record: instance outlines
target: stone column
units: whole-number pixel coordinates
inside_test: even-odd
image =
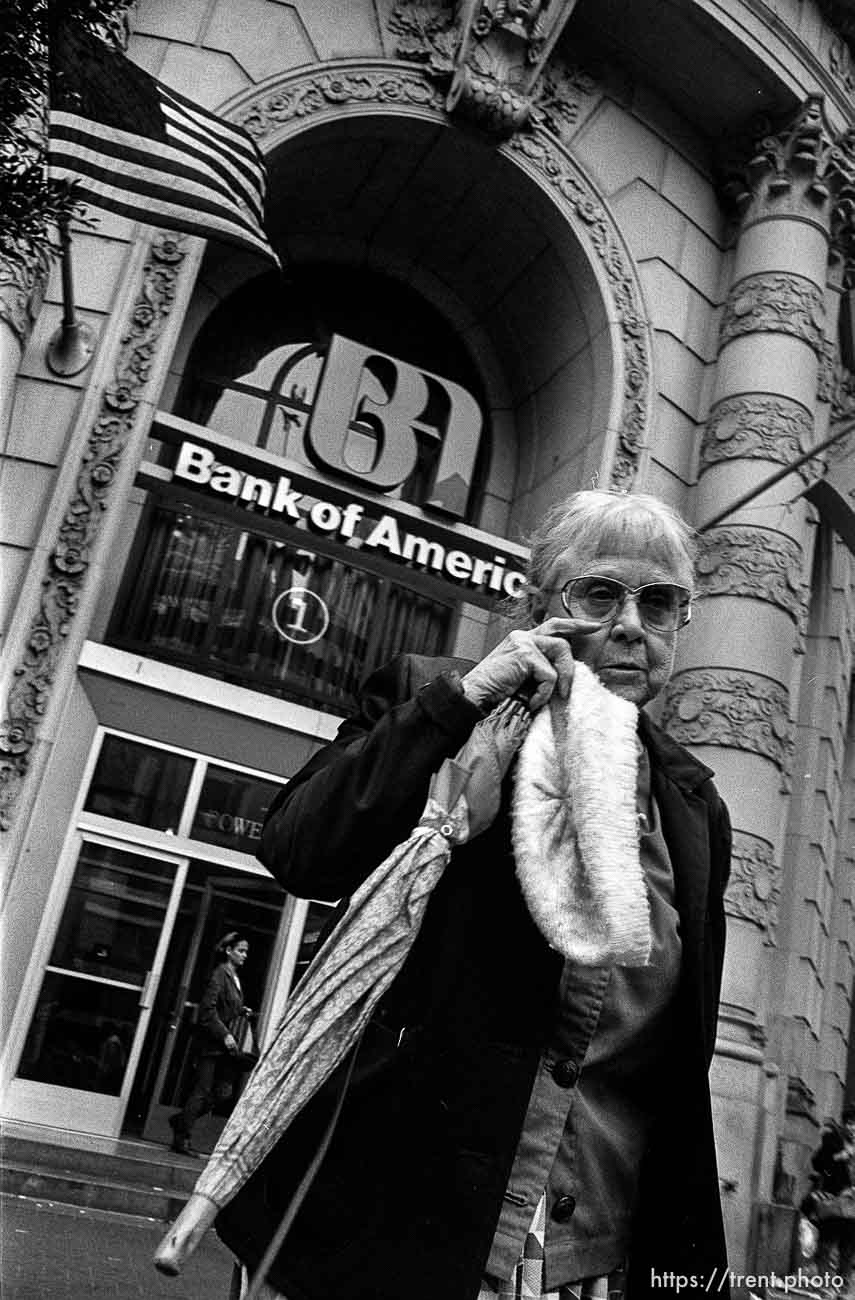
[[[682,643],[679,664],[665,703],[664,725],[716,771],[718,784],[730,807],[734,829],[733,872],[726,899],[728,940],[717,1058],[713,1072],[722,1173],[732,1190],[724,1202],[733,1259],[746,1261],[753,1201],[770,1198],[771,1136],[762,1142],[765,1083],[766,1003],[770,948],[774,945],[783,840],[787,811],[806,576],[810,559],[809,505],[797,498],[807,481],[795,472],[703,535],[700,568],[702,601]],[[827,368],[826,297],[832,212],[848,181],[845,160],[826,121],[821,100],[812,96],[785,130],[763,135],[750,153],[735,193],[741,216],[730,291],[723,309],[714,395],[702,443],[694,519],[701,525],[813,445],[820,374]]]

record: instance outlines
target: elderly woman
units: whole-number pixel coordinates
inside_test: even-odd
[[[520,843],[510,824],[514,768],[502,782],[498,814],[481,834],[454,850],[449,867],[431,895],[421,931],[362,1042],[332,1142],[269,1276],[270,1292],[294,1300],[491,1300],[502,1296],[599,1297],[659,1295],[675,1283],[727,1295],[725,1256],[707,1073],[713,1050],[724,944],[723,893],[729,869],[730,823],[709,771],[641,713],[632,712],[628,743],[637,748],[636,818],[629,823],[642,887],[647,944],[643,961],[584,964],[563,957],[543,896],[549,894],[552,845],[528,850],[528,879],[518,879]],[[531,543],[527,626],[510,632],[480,663],[402,655],[367,681],[359,710],[288,784],[270,809],[260,857],[285,888],[298,896],[337,900],[350,895],[418,821],[432,774],[464,745],[478,722],[501,702],[524,695],[533,714],[548,707],[559,721],[579,663],[585,665],[608,691],[641,709],[669,682],[679,630],[690,618],[694,563],[689,530],[678,515],[652,497],[585,490],[553,510]],[[341,1085],[339,1069],[217,1219],[218,1232],[252,1270],[317,1148]]]

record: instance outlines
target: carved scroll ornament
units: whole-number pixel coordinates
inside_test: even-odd
[[[16,668],[0,733],[0,829],[8,831],[14,806],[51,693],[55,671],[74,618],[121,459],[131,439],[136,411],[146,386],[155,349],[174,300],[176,283],[185,254],[180,238],[162,234],[153,243],[144,269],[142,286],[122,342],[113,382],[104,392],[101,406],[83,454],[76,484],[52,550],[46,562],[38,611],[32,619],[22,660]]]
[[[722,746],[750,752],[771,760],[786,774],[790,769],[793,745],[788,692],[784,686],[757,673],[714,669],[693,669],[680,674],[669,686],[663,717],[663,726],[680,742],[689,746],[703,744]]]
[[[741,919],[757,926],[763,931],[768,944],[774,944],[781,888],[781,871],[775,860],[772,845],[763,838],[734,829],[730,877],[725,897],[725,911],[729,916]]]
[[[810,445],[813,434],[813,419],[807,408],[789,398],[764,394],[743,395],[725,398],[713,408],[706,425],[701,445],[700,460],[701,471],[715,463],[733,459],[761,459],[780,464],[792,464]],[[810,476],[809,466],[805,464],[800,471],[806,482]]]
[[[760,332],[783,334],[801,339],[822,359],[825,342],[825,304],[823,294],[813,282],[798,274],[764,272],[746,277],[733,287],[729,295],[722,319],[719,345],[721,349],[737,337]]]
[[[725,595],[747,597],[768,602],[782,609],[799,625],[802,619],[808,591],[802,579],[803,558],[801,546],[789,536],[766,529],[753,527],[730,526],[714,528],[702,537],[697,566],[700,595]]]

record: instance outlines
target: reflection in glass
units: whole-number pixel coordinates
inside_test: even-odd
[[[138,540],[140,558],[124,607],[119,611],[109,634],[112,642],[228,680],[335,712],[347,712],[353,707],[361,680],[374,668],[402,650],[429,655],[442,653],[447,643],[452,607],[341,560],[215,520],[162,506],[149,511]]]
[[[53,966],[141,986],[153,962],[170,894],[174,866],[101,845],[88,843],[83,846],[49,962]]]
[[[192,770],[193,760],[146,744],[107,734],[104,739],[85,805],[87,811],[165,831],[177,831]]]
[[[190,835],[195,839],[251,854],[256,852],[261,836],[263,821],[272,800],[281,788],[280,784],[209,764],[207,770]]]
[[[292,984],[292,990],[299,981],[313,958],[320,934],[330,919],[335,909],[335,905],[313,900],[309,905],[298,951]]]
[[[113,1095],[120,1093],[138,1015],[139,992],[48,971],[45,976],[18,1072],[20,1077],[66,1087]]]
[[[82,847],[18,1070],[20,1076],[61,1086],[119,1095],[140,1012],[141,991],[152,968],[170,897],[174,865],[104,845],[87,843]]]

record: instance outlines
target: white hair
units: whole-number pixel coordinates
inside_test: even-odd
[[[583,568],[600,554],[639,554],[671,570],[681,584],[693,590],[696,546],[692,529],[674,509],[650,494],[629,494],[598,490],[582,490],[555,504],[529,539],[530,555],[527,576],[530,597],[548,590],[560,564],[565,572]]]

